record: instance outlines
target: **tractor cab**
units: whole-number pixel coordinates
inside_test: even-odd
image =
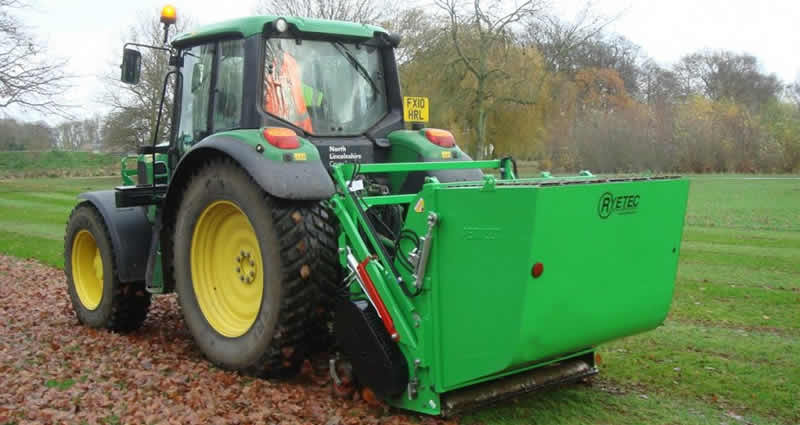
[[[318,146],[324,163],[331,164],[338,158],[374,162],[376,145],[387,146],[388,133],[403,128],[399,82],[393,49],[399,40],[380,28],[366,25],[299,18],[265,16],[244,18],[199,29],[195,32],[179,36],[172,43],[178,50],[182,87],[175,100],[181,104],[177,113],[176,146],[180,154],[194,144],[213,134],[234,129],[287,128]]]
[[[142,62],[141,54],[133,48],[153,48],[169,52],[172,69],[165,77],[163,97],[174,102],[169,141],[158,140],[159,127],[165,119],[159,119],[152,146],[141,149],[138,169],[123,169],[123,175],[138,176],[138,185],[130,177],[117,191],[118,207],[158,204],[163,200],[179,164],[192,152],[202,156],[203,147],[219,150],[236,157],[242,149],[241,144],[226,141],[244,142],[267,158],[280,160],[281,177],[292,176],[311,182],[307,193],[296,195],[303,200],[334,192],[330,173],[334,164],[430,161],[465,161],[471,158],[457,146],[451,134],[441,130],[405,130],[404,109],[394,51],[400,40],[380,27],[362,24],[295,17],[253,16],[205,26],[177,36],[166,48],[127,43],[122,68],[122,81],[137,84]],[[393,191],[408,193],[418,191],[426,177],[435,176],[441,181],[463,181],[483,178],[478,170],[446,170],[433,173],[411,172],[384,182]],[[251,166],[266,180],[275,181],[274,173],[255,163]],[[163,19],[166,34],[174,17]],[[165,112],[163,100],[159,117]]]
[[[318,146],[324,163],[361,161],[374,162],[376,146],[388,147],[388,133],[403,128],[402,103],[393,49],[400,40],[379,27],[351,23],[299,18],[262,16],[243,18],[201,27],[192,32],[179,35],[172,41],[170,48],[174,69],[168,77],[176,82],[164,87],[174,87],[174,92],[165,91],[165,96],[173,98],[175,104],[169,152],[171,170],[188,150],[201,141],[215,134],[242,129],[285,128]],[[137,83],[141,57],[128,58],[127,48],[123,64],[123,81]]]

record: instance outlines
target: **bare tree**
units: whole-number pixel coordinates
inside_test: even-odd
[[[46,54],[46,50],[28,31],[14,12],[27,7],[25,0],[0,0],[0,108],[4,109],[13,105],[25,110],[68,116],[66,110],[67,106],[57,99],[68,87],[68,77],[64,71],[66,60],[56,60]]]
[[[564,72],[571,73],[575,72],[581,57],[577,52],[594,40],[599,38],[605,28],[617,19],[620,15],[609,18],[601,16],[594,11],[591,3],[586,3],[573,20],[566,21],[552,14],[544,14],[528,21],[524,38],[525,42],[531,44],[537,48],[544,58],[549,69],[555,72]]]
[[[483,3],[479,0],[468,2],[457,0],[435,0],[435,5],[445,12],[449,21],[446,29],[458,62],[466,69],[466,74],[474,78],[474,87],[470,91],[474,116],[471,122],[475,136],[475,154],[480,159],[486,154],[487,140],[487,124],[492,107],[498,103],[512,103],[520,105],[534,105],[536,96],[524,95],[524,88],[529,85],[529,75],[514,75],[506,66],[506,61],[496,57],[499,50],[501,57],[514,43],[514,26],[540,13],[545,5],[545,0],[526,0],[509,7],[499,0]],[[498,90],[500,85],[504,87],[503,94]]]
[[[401,36],[402,42],[395,51],[396,59],[401,67],[417,59],[441,43],[446,35],[442,30],[442,25],[428,14],[424,8],[416,7],[402,10],[381,24],[382,27]]]
[[[271,15],[282,15],[335,20],[374,24],[379,22],[387,16],[387,10],[391,9],[388,2],[384,0],[260,0],[255,12]]]
[[[758,61],[754,56],[746,54],[738,54],[727,51],[703,51],[683,57],[676,67],[676,72],[684,75],[683,79],[687,82],[687,88],[697,93],[703,94],[714,100],[731,99],[753,108],[757,107],[777,97],[784,87],[775,74],[764,74]]]
[[[608,37],[599,36],[580,46],[575,49],[576,63],[580,69],[591,68],[603,68],[615,70],[623,80],[627,92],[633,95],[639,95],[639,86],[638,82],[641,73],[640,64],[642,60],[641,48],[623,36],[616,35]]]
[[[100,148],[100,131],[102,118],[98,115],[87,119],[72,121],[66,121],[53,128],[55,143],[55,147],[65,150],[74,150],[90,151]]]
[[[800,77],[799,75],[794,84],[787,87],[788,96],[794,104],[800,107]]]
[[[18,121],[12,118],[0,119],[0,151],[19,151],[23,150],[34,151],[43,151],[51,148],[56,147],[53,135],[53,129],[44,122],[24,122]]]
[[[639,90],[642,100],[646,103],[651,105],[655,104],[660,105],[671,103],[680,96],[681,91],[680,86],[680,82],[675,72],[661,67],[657,63],[652,60],[646,60],[640,68],[639,83]]]

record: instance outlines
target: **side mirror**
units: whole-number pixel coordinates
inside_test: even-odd
[[[121,81],[122,81],[128,84],[136,84],[140,81],[141,67],[141,52],[131,49],[125,48],[123,55],[123,61],[121,67]]]

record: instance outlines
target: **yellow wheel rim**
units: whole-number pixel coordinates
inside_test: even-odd
[[[232,338],[238,337],[246,333],[254,323],[259,313],[263,295],[263,264],[257,236],[248,218],[238,206],[228,201],[217,201],[208,206],[201,214],[195,226],[192,239],[190,256],[193,287],[198,304],[209,325],[220,334]]]
[[[71,260],[72,276],[76,291],[80,301],[85,308],[89,310],[96,310],[101,301],[103,290],[103,263],[100,251],[92,234],[87,230],[80,230],[73,239]]]

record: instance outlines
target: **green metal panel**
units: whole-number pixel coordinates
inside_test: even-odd
[[[615,339],[655,328],[662,323],[667,314],[672,298],[688,190],[687,180],[607,183],[560,186],[497,186],[493,191],[481,188],[433,187],[423,191],[426,207],[440,215],[430,267],[432,293],[436,391],[446,391],[539,361],[588,348]],[[544,263],[544,272],[538,279],[532,278],[532,266],[538,262]]]
[[[200,40],[235,35],[242,37],[249,37],[260,33],[264,30],[264,26],[279,18],[279,16],[250,16],[197,27],[194,31],[180,34],[173,40],[173,44],[178,47],[191,44],[196,40]],[[346,37],[372,38],[375,32],[387,32],[382,28],[377,26],[340,21],[336,21],[284,16],[287,22],[296,26],[300,31],[310,33],[320,33]]]

